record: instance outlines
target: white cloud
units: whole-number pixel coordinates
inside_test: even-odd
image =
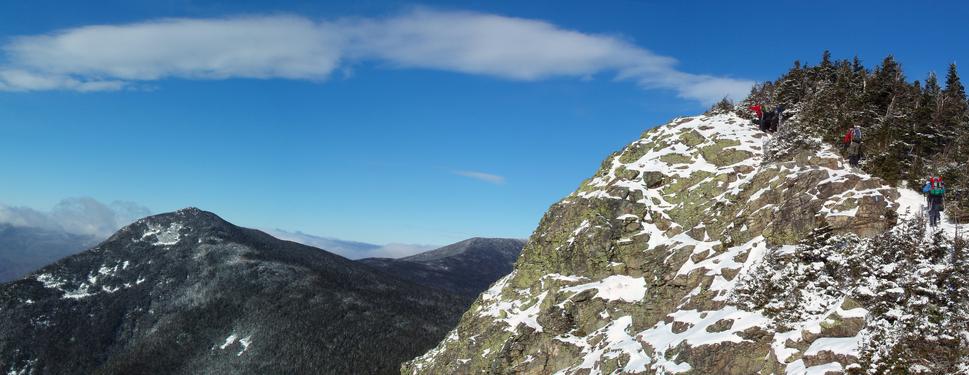
[[[108,205],[102,203],[92,198],[65,198],[48,212],[42,212],[31,208],[11,206],[0,204],[0,223],[21,227],[35,227],[49,229],[59,229],[70,233],[95,236],[101,238],[106,238],[125,225],[150,214],[148,209],[133,202],[115,201]]]
[[[5,46],[4,50],[14,65],[49,73],[87,77],[110,77],[123,80],[154,80],[167,77],[210,79],[221,79],[233,77],[258,78],[325,79],[335,67],[340,55],[340,36],[307,19],[293,16],[271,16],[224,19],[171,19],[124,25],[108,25],[88,26],[60,31],[47,35],[20,37]]]
[[[379,21],[364,22],[353,28],[358,45],[352,50],[365,57],[389,61],[405,67],[415,67],[446,70],[524,80],[532,80],[555,76],[581,76],[594,74],[605,69],[623,66],[632,62],[655,65],[672,65],[673,59],[658,56],[615,38],[587,34],[559,28],[547,22],[477,13],[420,10],[401,16]]]
[[[41,212],[27,207],[8,206],[0,204],[0,224],[6,224],[17,227],[57,228],[59,227],[56,222],[50,219],[47,214]]]
[[[51,90],[60,90],[64,89],[82,92],[101,91],[114,91],[119,90],[125,86],[125,82],[117,80],[91,80],[83,81],[66,75],[62,75],[45,73],[37,73],[21,69],[8,69],[0,68],[0,91],[28,91]]]
[[[482,172],[472,171],[452,171],[453,174],[474,179],[498,185],[504,184],[506,181],[505,177],[498,175],[491,174]]]
[[[739,99],[748,93],[751,81],[682,72],[676,69],[676,59],[659,55],[615,36],[591,34],[565,29],[544,21],[480,13],[420,9],[391,17],[376,19],[356,18],[316,21],[297,16],[260,16],[212,19],[165,19],[131,24],[86,26],[40,35],[17,37],[2,47],[9,65],[0,69],[0,90],[116,90],[135,82],[169,78],[200,79],[253,78],[279,78],[323,81],[335,70],[348,71],[354,63],[374,62],[400,68],[434,69],[528,81],[556,77],[586,77],[610,72],[621,79],[634,81],[644,87],[674,90],[681,97],[711,104],[726,95]]]

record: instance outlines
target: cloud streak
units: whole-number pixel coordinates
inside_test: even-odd
[[[473,171],[453,171],[452,173],[459,176],[466,177],[485,182],[497,185],[504,185],[507,179],[503,176],[481,172]]]
[[[86,91],[117,90],[142,82],[171,78],[191,79],[272,78],[325,81],[334,71],[367,62],[403,69],[429,69],[490,76],[511,80],[530,81],[560,77],[587,77],[607,73],[649,89],[670,89],[681,97],[709,104],[727,95],[739,99],[749,91],[752,81],[683,72],[677,69],[675,59],[659,55],[620,38],[565,29],[544,21],[482,13],[420,9],[384,18],[349,18],[329,20],[314,20],[298,16],[260,16],[206,19],[166,19],[119,25],[94,25],[56,31],[49,34],[17,37],[1,47],[7,64],[0,68],[0,91],[67,90]]]

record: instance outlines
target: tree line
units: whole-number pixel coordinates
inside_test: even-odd
[[[899,62],[891,54],[874,68],[868,68],[856,57],[851,60],[832,60],[830,52],[825,51],[818,65],[812,66],[795,61],[791,69],[776,80],[756,84],[748,97],[735,108],[742,113],[749,105],[760,104],[767,110],[783,104],[788,113],[797,113],[793,126],[837,146],[849,128],[859,124],[864,132],[864,159],[861,166],[864,170],[893,184],[906,183],[917,190],[928,176],[939,176],[944,179],[950,194],[948,212],[962,220],[969,218],[969,103],[955,63],[949,64],[943,86],[934,72],[930,73],[923,81],[907,79]]]

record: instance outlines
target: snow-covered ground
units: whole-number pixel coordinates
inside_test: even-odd
[[[925,217],[927,220],[927,202],[924,194],[908,188],[899,188],[898,190],[901,196],[899,200],[900,206],[898,211],[900,218],[906,218]],[[968,237],[969,223],[955,223],[944,211],[941,215],[941,221],[937,230],[943,231],[947,237],[954,238],[957,236]]]

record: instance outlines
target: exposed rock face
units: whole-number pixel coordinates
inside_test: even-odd
[[[187,208],[178,212],[148,217],[126,227],[93,249],[64,259],[12,283],[0,285],[0,372],[15,374],[248,374],[396,373],[402,361],[422,353],[447,334],[462,311],[461,298],[405,282],[325,251],[272,237],[259,231],[237,227],[208,212]]]
[[[571,195],[551,207],[528,242],[513,272],[480,296],[455,329],[438,347],[402,366],[405,374],[519,373],[524,374],[655,373],[739,374],[799,372],[799,368],[842,370],[857,360],[857,337],[867,312],[844,297],[822,307],[826,313],[798,317],[799,321],[780,324],[777,315],[761,306],[743,302],[738,287],[765,258],[795,253],[795,244],[820,230],[836,235],[871,237],[896,225],[900,194],[879,179],[849,169],[838,154],[825,145],[799,149],[780,158],[765,160],[765,142],[770,138],[731,113],[677,119],[667,125],[644,132],[643,137],[607,159],[600,170]],[[834,346],[812,345],[822,340],[834,340]]]

